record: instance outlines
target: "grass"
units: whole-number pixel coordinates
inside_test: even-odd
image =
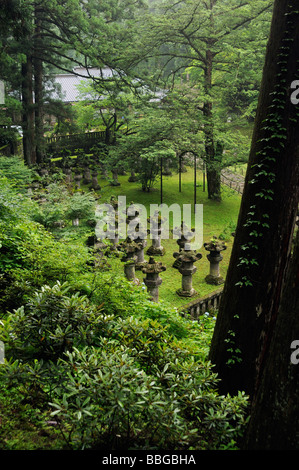
[[[0,409],[0,421],[1,425],[0,440],[0,449],[13,451],[16,450],[25,450],[29,451],[38,450],[54,450],[58,448],[64,449],[64,444],[58,431],[50,424],[52,419],[49,410],[45,407],[46,411],[37,408],[30,401],[25,399],[20,391],[21,387],[5,389],[0,386],[0,394],[1,398]]]
[[[247,163],[242,163],[244,164],[238,164],[230,166],[229,169],[233,172],[237,174],[241,175],[245,177],[247,169]]]
[[[203,242],[209,241],[214,236],[222,236],[227,245],[227,250],[223,252],[223,260],[220,266],[221,274],[224,278],[227,271],[233,240],[231,234],[235,227],[239,211],[241,198],[237,193],[224,186],[222,190],[222,202],[209,201],[207,191],[203,191],[203,183],[202,174],[199,170],[197,175],[196,202],[203,205]],[[128,175],[119,176],[120,186],[111,186],[108,180],[98,178],[102,189],[98,192],[101,196],[100,202],[108,202],[111,196],[126,196],[127,205],[134,201],[145,206],[149,215],[149,204],[160,204],[160,184],[159,180],[151,192],[143,192],[138,182],[132,183],[128,182]],[[173,253],[179,249],[176,240],[161,240],[166,252],[163,257],[156,258],[168,267],[160,276],[163,281],[159,291],[160,301],[168,302],[174,306],[180,307],[188,303],[193,299],[180,298],[175,291],[181,287],[181,274],[172,265],[174,261]],[[163,202],[169,206],[176,203],[182,207],[183,204],[191,204],[193,213],[194,190],[193,183],[194,174],[192,168],[188,168],[186,173],[182,174],[182,189],[179,193],[179,177],[177,173],[163,178]],[[193,277],[193,286],[201,297],[214,291],[217,287],[209,285],[205,282],[205,277],[209,272],[209,263],[206,257],[208,253],[203,247],[198,251],[204,256],[196,263],[197,271]],[[123,272],[123,263],[119,260],[115,260],[112,265]],[[136,276],[142,281],[144,277],[143,272],[137,271]],[[152,244],[149,239],[147,247]]]

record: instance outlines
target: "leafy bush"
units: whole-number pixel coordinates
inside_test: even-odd
[[[66,214],[67,218],[71,219],[71,220],[84,218],[85,219],[90,219],[94,218],[95,214],[95,202],[94,197],[90,194],[84,194],[79,192],[75,194],[69,199],[67,212]]]
[[[59,222],[64,221],[67,208],[67,202],[69,198],[69,195],[67,191],[62,185],[55,183],[50,183],[41,195],[42,201],[34,207],[34,209],[31,214],[32,218],[37,222],[50,229],[54,227]]]
[[[23,357],[29,353],[35,357],[50,359],[55,359],[61,356],[66,350],[71,351],[75,345],[95,344],[102,322],[99,309],[92,305],[85,296],[81,296],[77,293],[73,294],[67,294],[70,287],[66,283],[62,285],[58,282],[53,287],[43,286],[28,303],[11,313],[5,321],[4,340],[9,348],[19,352]]]
[[[217,378],[208,362],[195,359],[188,347],[184,347],[171,334],[167,327],[156,320],[136,318],[131,316],[108,316],[105,311],[105,302],[97,307],[86,298],[70,292],[68,286],[57,283],[53,288],[43,287],[26,305],[10,315],[2,324],[0,338],[9,347],[9,358],[5,366],[0,369],[2,382],[15,384],[17,380],[24,385],[24,390],[39,391],[38,396],[52,403],[53,416],[57,419],[66,440],[72,449],[109,447],[113,449],[122,448],[189,449],[214,449],[235,446],[245,422],[246,396],[222,397],[217,394]],[[136,309],[143,305],[136,300]]]
[[[71,447],[76,448],[86,447],[97,448],[101,447],[118,448],[157,446],[171,445],[183,441],[187,430],[186,424],[179,415],[177,407],[177,400],[169,401],[165,389],[152,377],[139,368],[130,354],[130,350],[112,340],[103,342],[100,349],[85,350],[81,351],[75,350],[68,355],[67,366],[74,371],[69,377],[63,397],[53,403],[54,410],[53,415],[58,415],[69,427],[69,437],[72,436]]]

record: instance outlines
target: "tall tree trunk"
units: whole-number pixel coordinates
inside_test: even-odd
[[[299,264],[299,231],[298,229],[295,247],[286,278],[274,332],[259,388],[257,394],[253,400],[250,420],[244,446],[247,450],[299,450],[299,437],[299,360]],[[295,351],[290,347],[295,342]]]
[[[24,159],[28,166],[32,165],[36,163],[35,133],[35,118],[33,96],[33,70],[32,57],[27,54],[26,61],[22,65],[22,108],[23,116],[22,120],[23,134],[23,145]]]
[[[299,60],[299,37],[297,0],[275,0],[273,16],[265,63],[249,161],[234,244],[210,351],[210,359],[221,379],[220,390],[224,393],[234,393],[241,389],[250,395],[255,393],[276,322],[281,295],[281,291],[291,246],[295,219],[298,210],[299,192],[299,150],[298,111],[290,99],[290,86],[297,74],[297,64]]]
[[[35,103],[35,126],[36,148],[36,159],[37,163],[41,163],[43,161],[44,147],[44,130],[43,119],[44,115],[43,110],[43,64],[40,58],[42,55],[41,25],[41,20],[40,15],[36,5],[35,10],[35,45],[34,43],[36,57],[34,59],[34,81]]]
[[[216,160],[214,136],[213,108],[211,95],[212,91],[212,83],[213,63],[214,55],[212,50],[214,43],[214,39],[209,39],[207,42],[207,47],[205,59],[204,78],[205,102],[203,106],[204,126],[205,152],[206,157],[205,158],[207,177],[208,198],[217,201],[221,201],[221,189],[220,168]],[[210,9],[210,21],[211,37],[214,32],[214,28],[213,9],[215,4],[215,0],[211,0],[208,8]]]

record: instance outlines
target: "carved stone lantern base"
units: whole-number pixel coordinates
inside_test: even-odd
[[[177,259],[176,259],[173,264],[172,267],[178,269],[181,267],[181,260]]]
[[[214,276],[210,274],[205,277],[205,281],[207,284],[214,285],[220,285],[224,283],[225,281],[223,277],[221,276]]]
[[[194,288],[191,288],[191,290],[187,290],[187,291],[181,288],[176,291],[176,293],[181,297],[192,297],[199,294],[198,293]]]

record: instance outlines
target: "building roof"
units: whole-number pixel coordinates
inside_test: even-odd
[[[74,73],[66,73],[56,74],[54,77],[54,83],[59,86],[60,93],[54,90],[50,91],[52,99],[62,100],[65,103],[74,103],[80,101],[80,94],[78,86],[82,83],[92,80],[92,77],[100,77],[104,79],[110,78],[117,73],[109,68],[97,69],[99,68],[88,68],[88,70],[82,67],[74,67]],[[155,101],[160,102],[166,95],[166,90],[157,90],[153,93],[146,87],[143,86],[143,91],[149,94],[153,94],[153,98],[149,101]],[[88,99],[88,95],[85,95],[85,99]],[[94,99],[91,95],[89,99]]]
[[[55,99],[60,99],[60,92],[62,97],[62,101],[66,103],[71,103],[80,101],[78,85],[83,82],[91,81],[91,77],[97,77],[108,78],[112,77],[113,73],[111,69],[107,68],[101,69],[93,68],[85,69],[80,67],[76,67],[73,74],[71,73],[63,73],[55,75],[54,79],[54,83],[59,86],[60,91],[59,95],[56,91],[52,91],[51,97]]]

